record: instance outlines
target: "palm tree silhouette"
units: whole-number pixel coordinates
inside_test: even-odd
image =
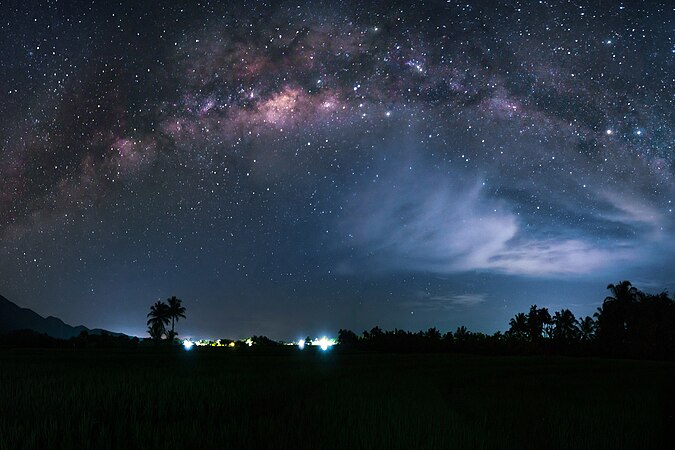
[[[553,320],[554,325],[553,336],[556,340],[567,342],[572,342],[577,340],[580,332],[579,330],[578,323],[573,313],[568,309],[564,309],[555,313]]]
[[[634,307],[638,300],[639,292],[629,281],[625,280],[615,284],[608,284],[607,289],[613,294],[605,298],[602,305],[594,315],[597,319],[597,327],[598,337],[615,345],[620,345],[625,341],[629,328],[629,323]]]
[[[544,331],[547,330],[549,325],[551,325],[552,321],[550,314],[547,308],[537,308],[537,305],[532,305],[528,314],[527,315],[528,335],[530,342],[540,342],[543,338]]]
[[[151,337],[155,342],[159,342],[160,341],[163,334],[164,334],[165,330],[161,322],[153,322],[149,324],[147,332],[148,332]]]
[[[632,302],[635,298],[638,292],[637,288],[634,287],[630,281],[624,280],[615,285],[610,283],[607,288],[613,295],[605,298],[604,302],[614,302],[622,304],[627,304]]]
[[[595,331],[596,325],[594,321],[590,316],[586,316],[585,318],[579,321],[579,327],[580,337],[582,341],[589,341],[593,339]]]
[[[529,328],[528,327],[527,318],[526,314],[522,313],[518,313],[509,321],[510,328],[507,333],[508,335],[513,337],[519,340],[526,340],[528,333]]]
[[[160,340],[162,335],[166,333],[166,326],[170,322],[169,310],[169,306],[162,301],[158,301],[153,305],[151,306],[150,311],[147,316],[150,317],[147,322],[149,327],[148,331],[153,339],[156,341]]]
[[[182,300],[174,296],[170,297],[172,298],[167,299],[168,307],[168,315],[171,320],[171,329],[169,333],[169,339],[173,340],[177,333],[174,332],[175,324],[180,318],[186,318],[185,314],[186,308],[181,305]]]

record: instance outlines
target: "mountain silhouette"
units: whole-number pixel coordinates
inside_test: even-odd
[[[0,295],[0,334],[21,330],[31,330],[39,333],[43,333],[56,338],[63,339],[67,339],[78,336],[82,331],[86,331],[90,334],[100,334],[104,332],[114,336],[120,336],[122,333],[115,333],[100,329],[89,329],[83,326],[72,326],[64,323],[61,319],[51,316],[45,318],[30,309],[22,308]]]

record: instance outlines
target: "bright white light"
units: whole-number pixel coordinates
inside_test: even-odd
[[[606,132],[607,135],[611,135],[613,134],[613,130],[609,129],[607,129]]]
[[[322,351],[326,351],[332,343],[325,337],[322,337],[318,342],[319,345]]]
[[[297,345],[300,350],[303,350],[305,346],[305,340],[300,340]]]
[[[191,350],[194,344],[193,342],[187,339],[186,338],[183,342],[183,347],[184,345],[185,350]]]

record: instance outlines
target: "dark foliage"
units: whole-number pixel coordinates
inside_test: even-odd
[[[621,281],[616,285],[610,284],[608,288],[612,294],[606,298],[594,318],[588,316],[578,320],[569,309],[563,309],[552,314],[546,309],[533,304],[527,313],[518,313],[509,321],[509,330],[503,334],[498,332],[492,335],[472,332],[461,326],[454,333],[448,332],[443,335],[435,328],[415,333],[402,330],[385,331],[378,327],[363,332],[361,336],[349,330],[341,329],[338,333],[338,341],[342,349],[354,349],[401,352],[423,351],[428,352],[456,352],[486,354],[546,354],[619,356],[637,358],[675,358],[675,302],[664,292],[655,295],[643,293],[626,281]]]
[[[11,347],[40,348],[69,348],[69,342],[65,340],[52,337],[44,333],[39,333],[32,330],[16,330],[0,335],[0,346]]]
[[[275,347],[281,345],[280,343],[271,339],[266,336],[253,336],[251,339],[254,345],[258,346],[267,347]]]
[[[182,300],[173,295],[172,297],[167,299],[167,302],[158,301],[150,307],[150,311],[147,315],[149,318],[147,322],[148,328],[147,332],[156,343],[163,341],[173,343],[178,334],[175,330],[175,324],[181,318],[185,318],[186,308],[182,306]],[[172,328],[166,329],[170,322]]]
[[[133,348],[139,345],[140,340],[136,337],[131,337],[124,335],[119,335],[115,336],[105,332],[94,335],[84,331],[78,337],[70,339],[71,346],[78,348]]]
[[[643,293],[634,287],[627,281],[623,281],[615,285],[611,284],[607,287],[613,295],[607,297],[595,315],[597,331],[597,344],[604,352],[614,355],[626,355],[634,357],[643,356],[672,358],[675,354],[675,302],[664,292],[655,295]]]
[[[168,305],[158,300],[154,305],[151,306],[150,311],[147,316],[149,317],[147,322],[148,328],[148,333],[155,342],[159,342],[167,333],[166,327],[169,323],[171,319]]]
[[[171,341],[176,338],[178,333],[175,330],[175,323],[179,321],[180,318],[186,318],[185,314],[186,308],[182,306],[182,300],[174,296],[170,297],[172,298],[167,299],[168,311],[168,315],[171,320],[171,329],[168,333],[168,339]]]
[[[492,335],[468,331],[463,325],[453,332],[443,333],[436,328],[415,332],[397,329],[386,331],[377,326],[359,335],[350,330],[340,329],[337,338],[341,350],[354,350],[395,352],[448,352],[505,355],[516,354],[551,354],[642,358],[675,359],[675,301],[665,292],[650,294],[640,291],[627,281],[607,286],[610,293],[593,317],[576,318],[568,308],[550,314],[548,309],[532,305],[527,313],[518,313],[509,322],[509,329],[504,333],[498,332]],[[55,338],[28,329],[0,335],[0,345],[12,347],[77,348],[136,347],[139,343],[139,339],[107,333],[93,334],[84,331],[78,336],[68,340]],[[167,331],[167,325],[185,317],[185,308],[181,306],[180,301],[174,297],[168,300],[174,307],[158,301],[150,309],[148,324],[154,342],[172,342],[176,334],[173,328]],[[256,348],[278,347],[283,345],[265,336],[254,336],[250,339]],[[221,345],[247,346],[245,342],[222,339]],[[306,345],[311,346],[311,338],[307,336]]]

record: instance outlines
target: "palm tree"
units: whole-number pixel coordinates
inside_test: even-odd
[[[554,328],[553,331],[553,337],[557,340],[570,343],[577,340],[580,332],[577,321],[573,313],[568,309],[564,309],[555,313],[553,319]]]
[[[182,301],[175,296],[170,297],[172,298],[167,299],[168,307],[168,315],[171,320],[171,329],[169,333],[169,339],[173,340],[177,333],[174,332],[175,324],[180,318],[186,318],[185,314],[186,308],[181,305]]]
[[[147,332],[148,332],[151,337],[155,342],[160,342],[161,338],[165,331],[163,326],[161,322],[153,322],[149,324]]]
[[[608,284],[607,289],[613,294],[605,298],[602,305],[594,315],[597,319],[597,329],[598,337],[606,342],[611,342],[613,345],[620,346],[625,340],[629,331],[629,323],[634,307],[637,302],[640,292],[628,281],[621,281],[617,284]]]
[[[147,316],[150,317],[147,322],[149,327],[148,331],[153,339],[156,341],[160,340],[162,335],[166,333],[166,327],[170,320],[168,305],[158,300],[154,305],[151,306],[150,311]]]
[[[625,280],[620,282],[616,285],[612,284],[608,284],[607,288],[613,295],[605,298],[604,302],[614,302],[622,304],[628,304],[632,302],[636,297],[638,293],[638,289],[634,287],[630,281]]]
[[[582,341],[589,341],[594,338],[595,330],[596,325],[594,321],[590,316],[586,316],[585,318],[579,321],[579,328],[580,336]]]
[[[527,318],[526,314],[522,313],[518,313],[509,321],[510,328],[507,332],[507,336],[508,335],[522,341],[526,340],[528,335],[528,327]]]
[[[527,315],[528,335],[530,342],[540,342],[543,338],[543,333],[553,321],[547,308],[539,308],[535,305],[532,305],[528,314]]]

